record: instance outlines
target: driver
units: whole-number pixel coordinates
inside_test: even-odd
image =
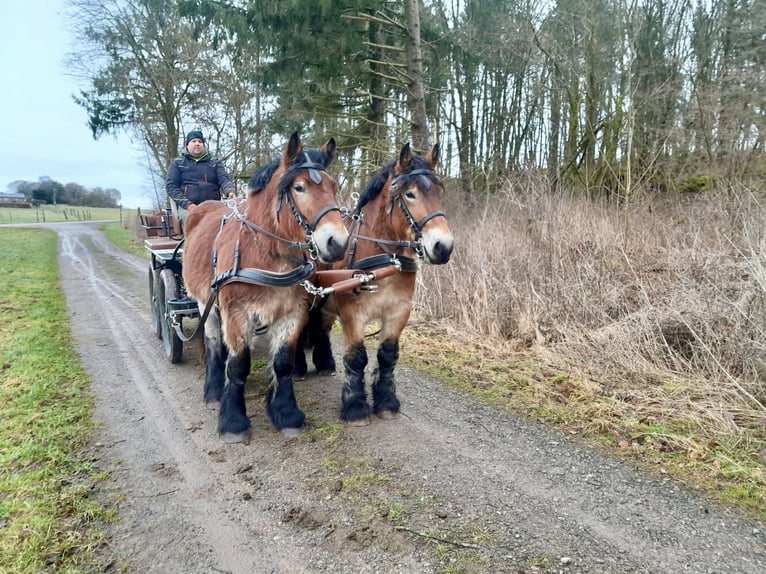
[[[219,160],[211,158],[208,152],[202,132],[198,130],[192,130],[185,136],[185,151],[171,163],[167,171],[166,182],[166,191],[169,198],[177,204],[179,220],[183,223],[190,213],[199,203],[208,200],[219,200],[231,193],[236,193],[235,187],[223,165]]]

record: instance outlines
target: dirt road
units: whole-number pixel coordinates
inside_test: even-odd
[[[173,574],[328,573],[529,572],[604,573],[766,573],[766,527],[713,505],[667,478],[650,476],[592,450],[579,447],[572,439],[540,425],[474,404],[435,381],[402,367],[397,371],[402,414],[394,421],[375,420],[367,428],[338,425],[341,378],[311,376],[295,388],[309,422],[302,436],[290,440],[270,429],[263,407],[264,386],[254,383],[248,395],[248,411],[253,420],[253,439],[247,444],[223,444],[216,435],[216,414],[201,402],[203,377],[198,350],[186,348],[184,364],[170,366],[149,324],[148,261],[124,254],[112,246],[92,224],[56,224],[60,239],[61,275],[81,360],[92,377],[98,426],[96,450],[100,467],[112,473],[101,494],[118,506],[121,519],[112,530],[111,550],[131,565],[131,572]]]

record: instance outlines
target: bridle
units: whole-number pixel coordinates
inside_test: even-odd
[[[357,268],[367,260],[385,260],[385,264],[389,264],[393,261],[403,262],[409,259],[398,255],[392,248],[399,250],[411,247],[415,252],[417,259],[422,261],[425,257],[425,253],[422,241],[424,227],[431,220],[437,217],[446,217],[445,213],[441,210],[430,212],[417,222],[403,200],[397,186],[404,177],[424,176],[430,189],[430,177],[436,178],[434,170],[420,168],[401,173],[393,178],[389,186],[390,199],[386,211],[389,216],[393,212],[394,203],[398,206],[415,235],[415,241],[395,240],[389,240],[361,235],[360,232],[364,219],[361,207],[357,207],[352,213],[345,215],[353,221],[353,228],[350,232],[352,243],[349,254],[348,263],[349,268]],[[375,242],[387,255],[375,256],[355,263],[356,248],[360,239]],[[401,269],[413,271],[417,269],[417,263],[410,259],[411,263],[407,265],[410,269]]]
[[[297,172],[303,170],[308,170],[309,178],[314,184],[319,185],[322,180],[321,172],[326,172],[323,165],[312,161],[307,152],[304,151],[302,161],[292,166],[281,175],[276,208],[276,213],[279,214],[284,200],[288,204],[296,221],[305,230],[307,247],[300,247],[309,251],[310,257],[315,260],[317,256],[317,248],[313,238],[314,231],[323,217],[333,211],[341,211],[337,205],[328,205],[321,210],[309,224],[300,212],[292,195],[291,184]],[[248,221],[253,228],[257,226]]]
[[[288,168],[280,177],[278,196],[275,210],[278,215],[283,203],[287,203],[296,221],[305,231],[305,242],[299,242],[279,236],[249,220],[246,212],[240,212],[234,199],[226,204],[232,211],[223,217],[215,239],[212,254],[212,261],[214,276],[211,287],[215,293],[225,282],[234,281],[273,286],[287,286],[299,284],[314,273],[317,267],[318,249],[314,239],[314,232],[323,217],[333,211],[341,211],[337,205],[326,205],[309,223],[300,211],[293,197],[291,185],[298,171],[308,170],[310,180],[317,185],[323,180],[320,172],[326,172],[324,165],[311,161],[308,153],[304,152],[302,160]],[[217,263],[217,241],[225,225],[232,219],[238,221],[241,228],[247,228],[254,234],[261,234],[288,245],[288,249],[308,252],[308,259],[304,253],[303,259],[296,259],[297,267],[286,273],[277,273],[260,269],[248,268],[240,269],[240,240],[238,236],[234,251],[234,259],[232,269],[216,275]]]

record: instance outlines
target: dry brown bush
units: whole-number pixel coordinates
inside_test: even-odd
[[[449,266],[422,266],[414,320],[437,323],[462,336],[511,344],[565,371],[581,373],[602,384],[601,393],[631,404],[631,413],[640,418],[642,408],[651,404],[652,413],[733,434],[745,431],[763,438],[766,416],[766,208],[755,195],[741,188],[714,195],[656,196],[620,204],[592,201],[584,198],[546,193],[535,184],[509,185],[506,195],[485,198],[471,207],[453,197],[446,208],[456,240],[456,249]]]

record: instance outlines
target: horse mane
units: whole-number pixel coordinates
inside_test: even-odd
[[[249,188],[253,194],[254,193],[263,190],[269,182],[280,165],[281,160],[277,159],[265,166],[258,168],[249,181]]]
[[[324,170],[332,162],[333,158],[325,153],[320,149],[304,149],[302,153],[298,155],[295,162],[290,166],[285,174],[287,177],[280,182],[280,186],[290,185],[295,177],[297,171],[290,174],[290,167],[305,163],[307,156],[310,163],[319,164]],[[283,159],[277,158],[267,165],[257,169],[249,181],[249,187],[251,194],[261,191],[267,186],[280,166]]]
[[[374,173],[369,183],[357,202],[356,209],[357,211],[378,197],[385,187],[388,179],[394,175],[394,169],[396,165],[396,159],[388,162],[382,167]],[[422,177],[430,180],[424,188],[430,188],[430,182],[441,184],[440,180],[433,174],[426,176],[422,174],[418,175],[407,175],[411,172],[418,170],[432,170],[433,168],[424,156],[420,156],[414,155],[412,159],[407,171],[399,175],[401,178],[397,185],[400,189],[409,186],[414,178]]]

